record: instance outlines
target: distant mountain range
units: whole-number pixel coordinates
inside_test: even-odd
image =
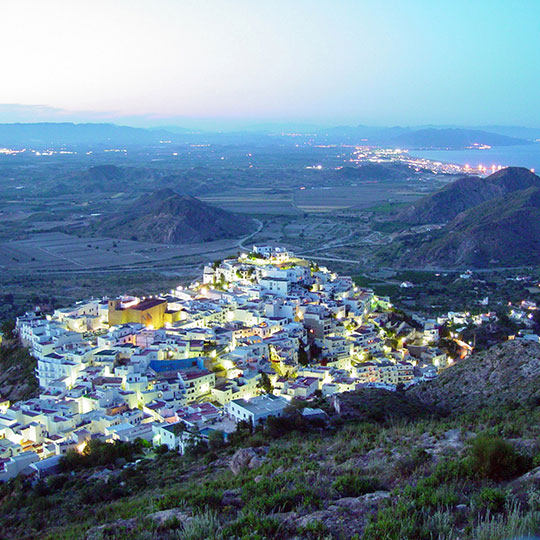
[[[428,129],[422,129],[401,134],[393,139],[394,144],[411,148],[420,149],[425,148],[448,149],[461,149],[471,147],[475,145],[502,146],[520,145],[530,143],[527,140],[488,132],[480,130],[462,129],[441,129],[432,128]]]
[[[240,237],[248,234],[255,229],[255,223],[252,219],[208,205],[198,199],[188,195],[181,195],[166,187],[148,195],[144,195],[122,212],[103,220],[93,228],[95,233],[110,237],[169,244],[186,244]]]
[[[170,133],[163,130],[152,130],[102,123],[87,123],[83,124],[65,123],[45,123],[26,123],[0,124],[0,146],[19,145],[25,146],[40,145],[106,145],[117,144],[121,145],[130,144],[150,144],[157,143],[164,138],[168,138]]]
[[[512,167],[500,171],[484,179],[473,177],[460,179],[434,194],[428,196],[398,214],[395,220],[415,224],[442,223],[449,220],[448,224],[438,230],[406,236],[393,242],[382,251],[384,260],[400,266],[465,267],[499,267],[538,264],[540,260],[540,178],[526,169]]]
[[[474,145],[503,146],[530,144],[535,138],[536,133],[531,130],[521,131],[528,136],[517,137],[479,129],[431,127],[419,128],[403,127],[377,128],[365,126],[355,127],[338,127],[319,132],[320,136],[324,136],[330,142],[347,141],[354,144],[364,144],[404,148],[405,149],[465,149]],[[520,133],[520,128],[516,128],[515,133]]]
[[[288,140],[287,133],[295,130],[281,130],[275,125],[262,125],[243,130],[222,132],[216,131],[190,130],[175,126],[164,128],[140,128],[116,125],[109,123],[85,123],[81,124],[45,122],[41,123],[22,123],[0,124],[0,146],[34,147],[67,146],[153,145],[165,140],[175,143],[204,142],[235,144],[250,142],[271,142],[277,139]],[[527,144],[540,137],[540,130],[529,128],[498,127],[494,126],[492,130],[442,127],[373,127],[360,125],[355,127],[314,128],[299,130],[307,138],[334,143],[366,144],[413,149],[462,149],[474,145],[504,146]]]

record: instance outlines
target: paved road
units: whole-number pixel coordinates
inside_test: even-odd
[[[258,219],[254,219],[254,221],[256,221],[258,225],[257,230],[247,236],[242,238],[238,241],[237,246],[241,248],[242,249],[247,249],[245,250],[251,249],[243,244],[252,238],[261,231],[263,227],[263,223],[259,220]]]

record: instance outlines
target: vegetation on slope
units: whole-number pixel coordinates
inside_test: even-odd
[[[3,343],[0,347],[0,400],[7,400],[14,401],[28,399],[35,396],[38,390],[38,383],[34,373],[36,366],[36,359],[30,355],[28,349],[22,347],[18,341],[11,338],[11,334],[13,327],[13,323],[3,323],[2,328],[4,335],[4,339]]]
[[[449,412],[456,411],[460,412],[504,406],[528,406],[535,407],[540,404],[540,386],[537,381],[540,374],[540,344],[529,341],[508,341],[475,355],[445,370],[438,379],[429,384],[424,384],[411,389],[410,393],[429,405],[438,407]]]

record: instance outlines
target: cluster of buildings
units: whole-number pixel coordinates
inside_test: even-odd
[[[255,245],[251,253],[205,266],[202,280],[159,296],[143,298],[127,297],[86,300],[44,316],[34,312],[18,318],[16,328],[21,341],[37,360],[36,376],[40,387],[39,397],[15,403],[0,402],[0,480],[8,478],[28,467],[46,469],[45,463],[58,464],[58,457],[73,449],[81,451],[90,439],[133,441],[140,438],[182,452],[192,440],[210,438],[213,431],[232,432],[240,420],[256,424],[271,416],[281,416],[293,398],[304,400],[349,391],[368,384],[390,388],[436,377],[438,369],[447,365],[447,356],[436,348],[437,328],[432,320],[414,327],[395,317],[389,299],[376,296],[371,290],[356,287],[351,277],[341,276],[296,256],[282,248]]]
[[[497,165],[485,166],[481,165],[473,166],[447,163],[409,155],[409,151],[405,149],[383,148],[368,146],[356,146],[349,161],[358,164],[362,164],[367,162],[380,163],[396,162],[405,164],[418,171],[425,169],[430,170],[437,174],[451,174],[455,175],[470,174],[485,176],[492,174],[502,169],[503,165]],[[467,148],[481,149],[489,149],[489,145],[479,145],[475,143]]]

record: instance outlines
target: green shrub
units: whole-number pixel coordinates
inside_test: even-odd
[[[316,520],[308,523],[304,526],[299,527],[297,532],[301,535],[301,537],[307,540],[317,540],[327,538],[328,532],[328,528],[320,521]]]
[[[420,467],[429,461],[431,458],[430,454],[426,452],[424,448],[416,448],[408,455],[403,457],[398,461],[396,467],[398,472],[402,476],[409,476],[413,473]]]
[[[507,480],[517,476],[527,471],[532,466],[532,459],[517,453],[514,447],[509,443],[499,437],[484,435],[479,435],[473,442],[471,450],[470,461],[471,470],[478,475],[485,478],[489,478],[496,481]]]
[[[302,483],[297,485],[294,473],[290,475],[286,474],[271,478],[265,478],[260,483],[249,482],[244,485],[243,489],[242,496],[247,508],[259,512],[285,512],[292,511],[301,507],[313,507],[318,508],[320,505],[320,496],[310,487]]]
[[[239,516],[237,520],[225,526],[222,530],[223,538],[232,539],[252,539],[254,540],[279,539],[284,537],[280,533],[282,524],[276,519],[262,515],[258,512],[248,511]]]
[[[497,488],[485,487],[476,495],[475,501],[478,506],[491,512],[503,512],[506,500],[506,494],[504,490]]]
[[[434,531],[429,531],[423,523],[423,517],[421,513],[415,509],[411,501],[400,499],[395,504],[380,509],[375,516],[370,516],[362,537],[363,540],[402,540],[406,539],[425,540],[432,540]]]
[[[213,512],[207,511],[205,512],[194,516],[191,521],[184,524],[181,531],[177,535],[178,540],[225,540],[225,537],[221,531],[221,525],[217,515]]]
[[[379,480],[375,478],[359,476],[354,474],[345,474],[337,477],[332,486],[342,497],[356,497],[375,492],[381,488],[381,484]]]
[[[419,480],[416,486],[407,486],[403,491],[403,495],[413,503],[420,509],[428,507],[435,508],[442,506],[451,506],[458,503],[459,498],[453,486],[448,484],[434,485],[430,478]]]
[[[461,479],[468,479],[471,474],[469,461],[461,459],[457,459],[455,460],[447,460],[439,462],[437,465],[431,476],[426,480],[433,482],[434,485],[444,482],[453,481]]]

